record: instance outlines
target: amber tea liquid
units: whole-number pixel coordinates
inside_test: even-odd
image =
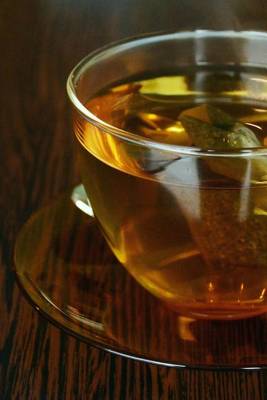
[[[267,144],[267,105],[262,88],[263,74],[256,71],[215,69],[211,70],[193,70],[186,73],[172,74],[146,75],[108,88],[89,100],[86,106],[97,117],[111,125],[152,141],[159,143],[159,149],[141,146],[100,129],[76,115],[74,124],[78,145],[82,179],[99,225],[109,245],[119,260],[142,285],[173,308],[184,314],[205,318],[225,319],[238,318],[256,315],[267,310],[266,290],[267,284],[267,184],[250,180],[250,161],[248,161],[242,179],[238,181],[215,171],[207,158],[179,154],[160,150],[161,143],[183,146],[194,146],[179,119],[181,111],[206,103],[214,104],[253,130],[263,147]]]

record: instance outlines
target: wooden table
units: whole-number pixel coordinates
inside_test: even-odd
[[[0,82],[2,103],[0,108],[1,140],[1,241],[0,298],[0,394],[1,400],[14,399],[121,399],[211,399],[255,400],[267,398],[267,375],[260,371],[227,372],[184,370],[159,367],[132,361],[97,350],[69,336],[46,321],[33,310],[17,287],[12,269],[14,242],[19,229],[31,214],[79,181],[77,170],[70,167],[74,161],[71,134],[71,113],[65,91],[65,83],[68,73],[78,60],[92,50],[113,40],[143,32],[167,29],[218,28],[267,29],[267,4],[259,0],[220,1],[165,0],[22,0],[18,1],[0,0]]]

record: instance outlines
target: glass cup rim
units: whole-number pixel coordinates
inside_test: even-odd
[[[256,39],[267,40],[267,32],[263,31],[245,30],[208,30],[197,29],[190,31],[165,31],[155,32],[128,37],[117,41],[113,41],[91,52],[79,61],[70,72],[67,79],[66,86],[68,97],[72,105],[81,116],[98,128],[107,133],[120,138],[121,140],[152,149],[174,153],[186,156],[225,157],[235,158],[236,157],[249,158],[252,156],[258,156],[267,155],[267,148],[260,147],[222,151],[213,149],[204,149],[196,147],[178,145],[159,142],[146,138],[140,136],[136,134],[117,127],[99,118],[85,107],[83,103],[79,100],[76,90],[76,83],[78,79],[88,67],[88,64],[92,64],[100,58],[108,53],[111,55],[124,48],[134,47],[139,43],[145,42],[152,43],[161,40],[175,39],[179,40],[188,39],[211,38]]]

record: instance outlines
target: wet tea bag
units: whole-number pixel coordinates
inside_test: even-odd
[[[208,265],[225,268],[229,271],[234,270],[236,274],[245,273],[246,269],[267,267],[267,208],[265,209],[267,194],[267,158],[261,155],[251,157],[233,156],[234,151],[262,147],[261,143],[253,131],[224,112],[217,108],[210,105],[203,105],[181,112],[180,120],[195,146],[200,148],[221,151],[221,157],[200,156],[199,163],[207,166],[212,174],[214,181],[211,185],[200,182],[200,187],[190,191],[185,189],[180,190],[178,197],[179,202],[186,203],[185,212],[192,234],[200,252]],[[189,195],[198,196],[199,209],[197,218],[191,215],[194,210],[190,210],[190,200]]]
[[[256,148],[262,146],[255,133],[244,124],[233,119],[230,115],[211,105],[203,105],[184,111],[180,115],[180,120],[191,139],[194,145],[202,149],[219,150],[229,152],[227,156],[223,157],[208,159],[207,157],[207,162],[213,171],[229,178],[242,182],[247,177],[248,167],[250,170],[250,182],[267,182],[267,159],[262,156],[254,156],[253,159],[247,156],[231,157],[231,150],[242,150]]]

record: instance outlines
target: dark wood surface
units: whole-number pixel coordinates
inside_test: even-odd
[[[99,351],[67,335],[47,322],[34,311],[24,298],[15,282],[13,268],[13,252],[16,235],[23,224],[31,214],[79,181],[77,170],[74,164],[70,108],[65,93],[65,83],[68,72],[79,59],[90,51],[113,40],[143,32],[168,29],[217,28],[234,28],[267,30],[267,5],[264,0],[214,1],[170,0],[22,0],[18,1],[0,0],[0,70],[1,106],[0,110],[1,190],[0,204],[1,238],[0,293],[0,399],[121,399],[228,399],[247,400],[267,398],[267,374],[261,371],[228,372],[187,370],[179,370],[148,365],[128,360]]]

